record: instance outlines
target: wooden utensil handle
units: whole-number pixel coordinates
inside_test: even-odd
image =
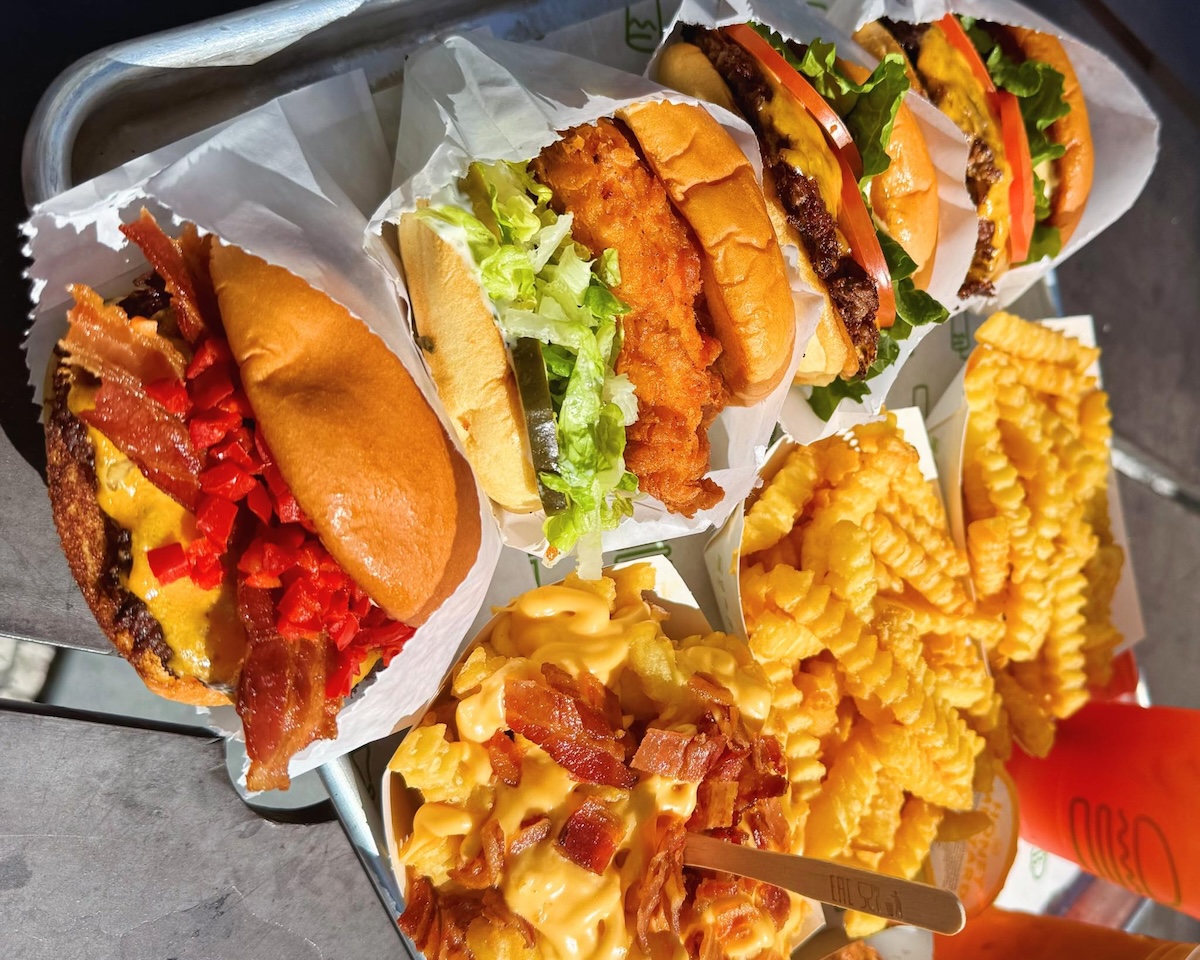
[[[760,850],[697,834],[688,834],[683,861],[689,865],[733,873],[776,885],[813,899],[946,934],[958,933],[966,923],[962,904],[952,891],[818,859]]]

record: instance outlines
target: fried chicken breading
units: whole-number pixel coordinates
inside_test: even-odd
[[[725,403],[725,387],[713,366],[722,348],[718,341],[703,330],[709,325],[701,292],[701,264],[698,246],[662,187],[615,122],[604,119],[568,130],[560,140],[545,149],[531,165],[536,177],[554,191],[553,205],[558,212],[574,214],[573,237],[595,256],[610,248],[617,251],[622,282],[613,290],[631,309],[622,319],[623,341],[616,369],[630,378],[638,398],[638,420],[627,429],[626,462],[644,491],[660,500],[671,510],[689,517],[718,503],[724,491],[706,476],[709,468],[708,426]]]

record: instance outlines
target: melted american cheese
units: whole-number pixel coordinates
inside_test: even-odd
[[[131,571],[121,579],[128,590],[143,601],[162,628],[164,639],[174,653],[169,667],[178,676],[193,676],[210,685],[235,682],[245,648],[244,632],[236,611],[235,589],[231,582],[213,590],[200,589],[187,576],[166,585],[159,583],[148,566],[146,551],[171,542],[189,543],[197,534],[193,515],[148,480],[130,459],[99,431],[89,426],[87,430],[94,452],[98,502],[103,512],[131,535]],[[68,408],[76,414],[94,405],[94,389],[75,385],[68,396]]]
[[[646,635],[664,640],[656,612],[645,602],[632,603],[611,612],[606,598],[586,589],[557,585],[538,588],[514,600],[501,612],[483,641],[507,661],[459,700],[455,710],[457,774],[478,786],[460,806],[428,802],[418,810],[400,855],[407,864],[438,861],[437,850],[449,842],[462,863],[479,854],[483,824],[494,818],[510,839],[525,825],[543,816],[550,820],[549,837],[507,857],[498,887],[508,907],[529,922],[538,934],[537,950],[547,960],[624,960],[643,956],[626,916],[627,895],[643,876],[669,824],[688,818],[695,809],[697,784],[644,774],[630,791],[576,781],[543,750],[519,734],[514,737],[521,756],[521,781],[516,788],[492,780],[484,742],[506,727],[502,690],[507,679],[541,677],[541,664],[552,661],[574,675],[585,669],[619,692],[633,639]],[[691,639],[673,647],[680,683],[698,672],[731,689],[750,727],[760,727],[770,706],[769,684],[747,649],[737,641],[717,635]],[[600,877],[568,860],[555,843],[568,816],[587,796],[601,799],[626,823],[626,832],[610,867]],[[725,946],[730,957],[749,959],[776,945],[778,936],[769,921]],[[679,942],[673,960],[686,960],[686,952]],[[672,727],[694,733],[694,726],[678,721]]]
[[[1009,195],[1011,172],[1006,156],[1002,130],[986,98],[986,92],[975,76],[965,57],[950,44],[942,30],[934,25],[923,36],[916,66],[938,108],[970,137],[978,137],[992,150],[995,164],[1004,174],[997,183],[991,185],[979,208],[979,215],[993,222],[996,227],[992,243],[996,250],[1002,252],[1006,249],[1010,230]]]

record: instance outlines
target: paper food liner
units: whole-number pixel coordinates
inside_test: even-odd
[[[711,538],[705,548],[705,558],[725,631],[746,640],[748,636],[741,603],[739,570],[740,546],[745,513],[749,503],[740,506]],[[954,843],[936,842],[930,852],[931,877],[925,879],[943,888],[959,891],[961,885],[970,879],[962,867],[971,861],[972,841],[959,841]],[[917,450],[921,472],[940,492],[939,468],[921,410],[913,407],[892,410],[906,441]],[[792,437],[784,436],[773,445],[760,474],[765,485],[782,468],[787,457],[800,444]],[[1011,832],[1015,830],[1015,810],[1009,807],[999,830]],[[892,956],[885,949],[890,941],[885,939],[879,947],[884,956]],[[987,799],[976,795],[976,807]]]
[[[1095,152],[1094,181],[1084,214],[1074,234],[1056,258],[1011,269],[997,281],[994,298],[974,298],[967,304],[974,310],[997,310],[1011,303],[1025,290],[1123,215],[1142,191],[1157,159],[1160,123],[1149,104],[1129,78],[1107,56],[1063,31],[1058,25],[1013,0],[834,0],[827,14],[833,25],[852,34],[859,26],[884,16],[910,22],[933,22],[950,12],[980,18],[996,23],[1028,27],[1057,36],[1065,48],[1085,96]]]
[[[969,412],[964,390],[965,363],[927,418],[929,432],[937,453],[938,469],[952,534],[957,544],[966,548],[966,526],[962,494],[963,463],[967,422]],[[1112,623],[1124,636],[1114,653],[1122,652],[1144,639],[1146,633],[1132,565],[1128,537],[1116,475],[1110,464],[1107,482],[1110,523],[1113,542],[1122,548],[1125,558],[1111,606]],[[1040,320],[1043,325],[1077,339],[1086,346],[1096,346],[1093,318],[1088,315]],[[1087,370],[1101,384],[1099,362]]]
[[[31,263],[33,320],[27,343],[27,361],[38,402],[54,343],[66,332],[67,283],[86,282],[108,297],[122,293],[148,268],[138,249],[124,240],[118,225],[135,219],[143,204],[165,224],[185,220],[290,271],[332,297],[365,322],[398,355],[435,411],[440,407],[404,323],[388,278],[364,252],[367,216],[387,191],[391,166],[364,75],[360,71],[319,83],[271,102],[235,120],[138,159],[36,207],[24,227]],[[404,726],[437,687],[482,602],[501,549],[484,497],[479,494],[482,541],[475,563],[458,590],[418,629],[395,660],[356,690],[339,715],[337,739],[316,741],[291,760],[290,775],[297,775]],[[235,732],[241,728],[232,708],[219,708],[212,717],[219,727]]]
[[[956,296],[973,258],[977,232],[977,214],[965,186],[967,143],[961,131],[934,106],[913,92],[904,101],[921,128],[936,173],[939,204],[938,240],[928,292],[952,312],[965,308]],[[789,0],[685,0],[666,29],[663,42],[646,69],[651,76],[663,48],[673,42],[683,23],[714,27],[750,21],[762,23],[789,39],[805,44],[819,38],[836,43],[839,57],[873,70],[876,61],[850,37],[806,5]],[[861,402],[843,400],[828,423],[816,416],[806,400],[807,388],[797,387],[789,392],[780,414],[783,428],[800,443],[809,443],[864,421],[875,419],[893,382],[915,347],[936,325],[928,324],[915,327],[907,340],[900,342],[900,354],[895,363],[869,382],[870,392]]]
[[[654,604],[669,611],[669,619],[661,623],[663,633],[674,641],[709,633],[713,630],[687,584],[667,557],[660,555],[616,564],[605,568],[605,572],[642,563],[649,564],[655,572]],[[398,889],[403,896],[406,892],[407,878],[399,858],[400,847],[411,832],[413,817],[421,801],[416,792],[408,789],[401,774],[386,769],[381,782],[380,799],[387,857]],[[453,673],[465,660],[473,648],[490,635],[497,618],[493,616],[482,626],[456,659],[436,693],[430,698],[414,721],[412,726],[418,726],[425,713],[439,701],[449,687]],[[822,907],[819,902],[803,897],[808,904],[809,910],[800,928],[798,945],[823,925]]]
[[[630,104],[652,100],[697,103],[641,77],[613,70],[555,51],[503,42],[478,33],[452,37],[413,56],[406,69],[395,179],[399,186],[372,219],[372,229],[380,231],[423,200],[463,176],[472,160],[528,161],[557,139],[559,130],[605,117]],[[699,532],[721,523],[753,487],[756,472],[773,431],[800,352],[816,324],[820,303],[792,271],[793,296],[797,314],[797,349],[783,381],[771,395],[755,406],[725,408],[708,430],[711,447],[710,477],[726,492],[719,504],[690,518],[668,512],[659,501],[646,497],[636,502],[633,515],[601,538],[604,551],[629,548]],[[548,545],[542,533],[543,512],[516,514],[493,504],[505,544],[544,557]],[[757,144],[747,124],[720,108],[704,105],[733,137],[761,175]],[[394,257],[380,256],[380,263],[391,273],[408,317],[408,293]]]

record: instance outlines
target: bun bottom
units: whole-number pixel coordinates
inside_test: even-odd
[[[123,586],[117,574],[124,535],[120,527],[104,514],[97,499],[94,451],[84,423],[68,410],[67,399],[75,374],[57,357],[52,362],[52,381],[46,404],[47,479],[53,517],[71,571],[92,614],[119,654],[129,662],[152,692],[167,699],[197,706],[220,706],[232,703],[229,697],[192,676],[179,676],[171,668],[172,651],[163,638],[161,629],[141,600]]]

